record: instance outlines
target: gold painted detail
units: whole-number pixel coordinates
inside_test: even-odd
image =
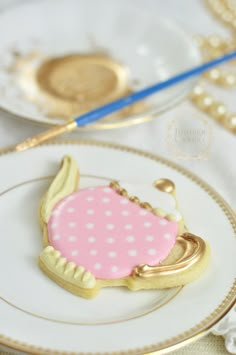
[[[17,152],[26,150],[34,147],[41,144],[46,141],[54,138],[60,135],[67,133],[76,129],[77,127],[77,123],[73,120],[63,125],[54,127],[44,132],[33,137],[31,137],[20,143],[15,146],[15,149]]]
[[[24,58],[16,58],[15,70],[20,88],[22,89],[26,98],[34,103],[48,117],[69,120],[84,113],[117,99],[132,93],[129,83],[129,72],[127,67],[105,54],[101,53],[78,53],[57,57],[45,58],[42,54],[38,53],[33,56],[30,54]],[[144,113],[148,109],[142,100],[121,110],[117,113],[109,116],[103,120],[108,121],[112,118],[122,118],[130,115]],[[39,63],[35,64],[36,59]]]
[[[73,262],[68,262],[66,258],[62,257],[60,252],[51,246],[47,246],[39,256],[40,261],[52,272],[64,280],[64,281],[69,282],[77,286],[84,288],[94,288],[96,284],[96,280],[94,276],[91,272],[85,270],[83,266],[78,266]]]
[[[47,223],[51,214],[53,208],[57,202],[71,193],[77,190],[78,186],[79,178],[79,171],[77,166],[77,162],[70,156],[65,156],[62,161],[62,164],[60,169],[56,176],[53,180],[48,190],[44,196],[42,200],[39,212],[41,218],[43,222]]]
[[[119,182],[114,180],[110,182],[110,187],[114,190],[119,194],[125,197],[126,197],[132,202],[138,205],[142,208],[146,209],[156,215],[160,217],[166,218],[167,220],[172,221],[178,221],[178,219],[174,214],[170,214],[166,213],[163,209],[159,208],[155,208],[151,206],[151,204],[147,202],[143,202],[136,196],[129,196],[128,192],[123,188],[120,186]]]
[[[153,184],[156,188],[163,192],[169,193],[173,193],[175,190],[175,184],[169,179],[164,178],[156,180]]]
[[[170,265],[161,265],[151,266],[146,264],[142,264],[134,268],[133,272],[133,276],[144,278],[149,278],[156,277],[164,275],[175,275],[179,274],[197,264],[200,259],[204,256],[206,249],[206,245],[203,239],[190,233],[185,233],[178,237],[176,242],[181,244],[184,250],[183,254],[174,264]]]
[[[111,97],[122,94],[126,89],[127,71],[125,67],[119,63],[111,59],[107,56],[99,54],[74,54],[61,57],[49,59],[43,62],[37,72],[37,81],[41,88],[54,96],[67,101],[77,102],[82,104],[102,100],[104,96]]]

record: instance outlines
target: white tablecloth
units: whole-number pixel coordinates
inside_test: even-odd
[[[72,134],[73,137],[78,137],[82,139],[92,139],[106,141],[110,141],[128,145],[146,150],[163,156],[171,160],[176,161],[198,175],[205,180],[220,193],[231,206],[236,209],[236,140],[235,136],[225,130],[207,118],[212,125],[212,131],[213,135],[210,147],[208,159],[190,160],[192,159],[182,160],[177,158],[168,150],[167,137],[169,123],[176,118],[186,116],[192,122],[204,114],[199,112],[192,106],[190,102],[185,101],[173,109],[158,117],[152,121],[141,125],[120,129],[108,131],[78,132]],[[228,36],[229,32],[221,23],[214,19],[208,9],[206,8],[204,0],[147,0],[144,7],[152,9],[152,13],[160,16],[166,16],[176,21],[190,34],[199,34],[206,35],[217,34]],[[0,148],[8,145],[17,143],[25,138],[41,132],[44,128],[39,126],[28,123],[19,119],[14,119],[8,114],[4,112],[0,112]],[[219,99],[223,99],[228,105],[231,112],[236,112],[235,90],[225,92],[210,88],[213,92],[220,95]],[[18,0],[0,0],[0,10],[6,6],[11,5]],[[144,6],[144,1],[137,0],[137,6]]]

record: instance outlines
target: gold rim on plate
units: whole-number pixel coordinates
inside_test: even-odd
[[[236,285],[236,281],[234,281],[229,292],[215,310],[199,323],[188,330],[174,337],[168,339],[164,341],[137,349],[132,349],[125,351],[118,351],[109,353],[112,355],[125,355],[157,354],[163,354],[177,349],[207,334],[210,328],[212,327],[225,316],[228,311],[232,308],[235,303]],[[235,233],[236,233],[236,216],[234,212],[231,208],[217,192],[208,184],[195,175],[190,172],[186,169],[173,162],[154,154],[126,146],[111,143],[83,140],[70,139],[68,140],[57,140],[43,145],[70,145],[90,145],[100,147],[108,148],[138,155],[165,165],[175,170],[195,183],[207,193],[218,205],[230,223]],[[49,349],[41,347],[37,347],[33,345],[22,342],[0,334],[0,344],[19,351],[23,351],[27,353],[34,354],[50,355],[54,354],[63,355],[88,355],[88,353],[80,352],[71,352]],[[9,154],[14,150],[10,147],[0,151],[0,155]],[[108,353],[101,353],[97,352],[96,355],[108,355]]]

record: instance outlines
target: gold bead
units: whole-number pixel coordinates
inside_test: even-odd
[[[128,193],[125,189],[121,188],[119,192],[120,195],[127,197],[128,195]]]
[[[226,40],[226,46],[228,51],[232,51],[235,50],[236,46],[235,40],[234,42],[232,39],[228,39],[230,40]]]
[[[114,181],[116,180],[110,182],[110,187],[115,190],[118,191],[120,190],[120,186],[118,182],[119,181]]]
[[[213,8],[215,12],[220,13],[224,10],[224,8],[221,3],[221,2],[214,0],[210,1],[208,1],[209,3]]]
[[[154,187],[155,187],[161,191],[169,193],[173,193],[175,190],[175,185],[172,181],[168,179],[162,178],[157,180],[153,183]]]
[[[152,206],[147,202],[142,202],[139,204],[141,205],[139,206],[143,208],[151,211],[152,210]]]
[[[236,85],[236,75],[232,73],[230,74],[226,74],[223,81],[224,85],[229,86],[227,87],[231,87],[235,85]]]
[[[200,85],[196,85],[198,86],[195,86],[190,95],[190,98],[194,101],[198,99],[204,94],[204,90],[203,89]]]
[[[223,103],[219,102],[214,102],[214,103],[210,109],[209,113],[210,113],[212,117],[213,117],[218,121],[223,121],[227,115],[227,111],[226,107]]]
[[[231,23],[234,19],[234,18],[233,14],[227,11],[226,13],[225,11],[222,15],[223,22],[224,21],[228,23]]]
[[[214,102],[212,96],[211,96],[207,94],[206,94],[199,98],[199,100],[197,102],[197,106],[203,111],[207,112],[210,109]]]
[[[165,217],[166,215],[165,211],[163,209],[159,208],[155,208],[154,210],[153,208],[153,213],[161,217]]]
[[[221,71],[218,69],[213,69],[211,70],[206,73],[206,77],[211,80],[216,82],[219,81],[219,80],[221,76]]]
[[[213,35],[211,36],[209,36],[208,41],[209,45],[214,48],[218,48],[222,46],[223,42],[221,38],[219,36]]]
[[[223,121],[225,127],[229,130],[235,133],[236,133],[236,114],[232,114],[232,115],[227,116],[224,121],[224,123]]]
[[[131,196],[129,199],[130,201],[134,203],[139,204],[140,202],[139,198],[135,196]]]

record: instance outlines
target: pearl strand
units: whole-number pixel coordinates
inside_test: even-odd
[[[202,86],[198,85],[193,89],[193,90],[190,95],[190,98],[193,104],[203,112],[208,114],[213,118],[220,124],[233,133],[236,133],[236,114],[233,114],[229,113],[224,103],[217,101],[202,88]]]
[[[236,30],[236,8],[235,3],[232,2],[232,0],[206,0],[208,6],[217,18],[224,22],[227,26],[231,27],[231,29]]]
[[[203,56],[205,60],[211,60],[217,57],[228,53],[236,48],[236,42],[232,39],[228,40],[224,40],[218,36],[210,36],[207,38],[200,36],[196,36],[195,38],[202,52]],[[232,88],[236,87],[236,73],[232,71],[228,71],[224,69],[220,68],[215,68],[210,70],[203,75],[206,79],[214,83],[214,84],[222,86],[226,88]]]

